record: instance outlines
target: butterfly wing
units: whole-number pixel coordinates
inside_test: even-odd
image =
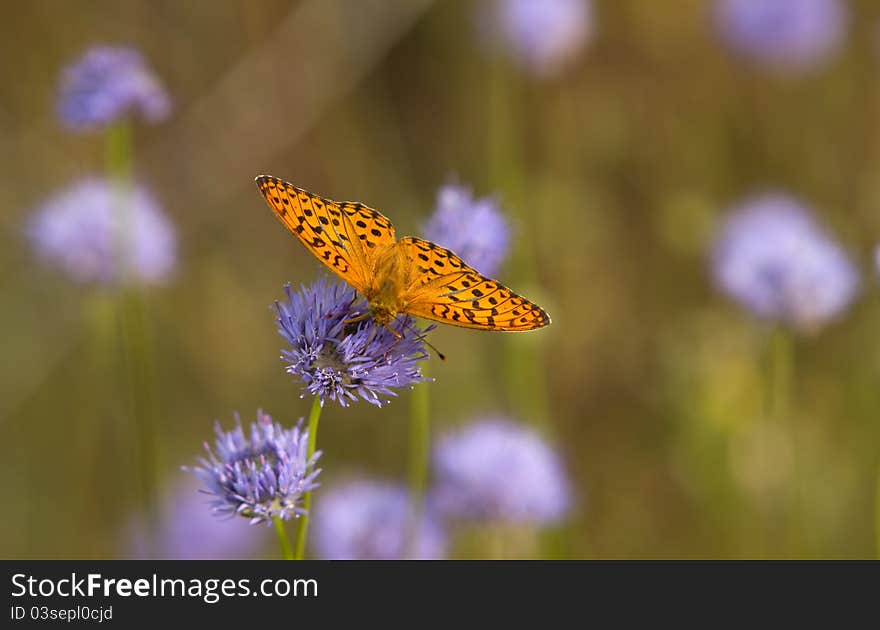
[[[551,320],[543,309],[494,280],[483,275],[467,265],[453,252],[429,241],[413,237],[407,237],[399,241],[398,246],[409,263],[409,274],[404,299],[404,312],[420,317],[467,328],[501,331],[525,331],[540,328],[549,324]]]
[[[314,194],[272,176],[258,176],[256,182],[266,201],[280,220],[306,247],[319,260],[340,277],[362,293],[369,284],[373,251],[381,251],[380,245],[393,244],[395,240],[394,229],[390,221],[378,212],[359,203],[338,203]]]
[[[389,219],[374,209],[357,202],[343,202],[338,205],[347,219],[346,223],[350,228],[353,235],[361,245],[366,259],[371,260],[377,252],[388,246],[393,245],[396,240],[394,227]]]

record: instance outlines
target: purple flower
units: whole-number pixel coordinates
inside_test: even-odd
[[[730,48],[749,59],[784,72],[800,74],[818,67],[836,51],[845,36],[847,17],[845,6],[838,0],[717,0],[715,16],[721,37]]]
[[[563,519],[570,507],[570,488],[559,457],[535,431],[505,419],[488,418],[441,438],[434,451],[436,487],[432,499],[443,514],[454,517],[540,525],[553,524]]]
[[[161,504],[158,519],[158,527],[152,552],[149,541],[146,516],[141,515],[132,521],[126,531],[125,543],[129,551],[129,556],[139,559],[251,559],[268,543],[265,530],[251,528],[241,519],[218,519],[207,506],[205,495],[198,492],[198,485],[194,479],[187,478],[176,483],[172,490],[165,495]]]
[[[210,503],[215,514],[240,515],[248,518],[252,524],[271,520],[276,517],[286,520],[297,517],[305,512],[300,506],[304,494],[319,486],[314,482],[321,470],[314,468],[320,452],[307,460],[308,431],[301,431],[300,425],[286,430],[278,423],[273,423],[271,417],[258,410],[257,421],[251,424],[247,436],[236,413],[236,428],[225,433],[218,422],[215,426],[217,436],[213,450],[206,442],[205,449],[208,457],[200,459],[200,466],[190,469],[205,485],[205,491],[215,497]]]
[[[345,322],[367,312],[354,289],[343,283],[322,279],[295,293],[286,285],[287,300],[276,304],[279,332],[291,347],[282,351],[282,359],[288,363],[287,372],[300,378],[305,385],[304,392],[321,397],[322,405],[328,398],[344,406],[360,398],[379,407],[383,402],[378,396],[396,395],[394,388],[409,387],[424,380],[416,364],[427,357],[421,337],[432,328],[418,330],[409,316],[401,317],[391,324],[403,337],[399,340],[386,328],[378,326],[369,318],[356,324]]]
[[[482,16],[490,33],[518,63],[538,77],[548,77],[559,73],[585,46],[593,35],[593,13],[591,0],[496,0],[491,16]]]
[[[858,272],[844,251],[827,236],[798,201],[784,194],[771,193],[749,199],[735,207],[723,225],[713,253],[713,270],[717,285],[754,314],[762,318],[781,322],[803,331],[815,330],[839,315],[849,304],[856,294],[859,282]]]
[[[126,115],[136,111],[147,121],[153,123],[161,121],[169,115],[171,107],[168,95],[139,52],[130,48],[99,46],[89,50],[74,64],[65,69],[62,76],[57,110],[62,123],[70,129],[81,131],[103,127]]]
[[[393,484],[368,480],[350,481],[328,490],[315,499],[313,523],[313,541],[318,557],[325,559],[401,559],[406,557],[412,507],[406,489]],[[446,542],[445,535],[440,525],[428,511],[423,517],[417,536],[415,555],[417,559],[441,559],[445,556]]]
[[[485,275],[494,277],[508,252],[510,241],[510,225],[492,198],[474,199],[470,190],[460,186],[448,185],[438,190],[436,210],[426,225],[424,231],[426,238],[452,250],[468,264]]]
[[[26,232],[37,254],[45,261],[64,270],[77,281],[107,284],[117,284],[133,280],[151,284],[159,284],[167,280],[176,263],[176,237],[174,229],[153,197],[142,186],[126,192],[101,179],[89,179],[77,184],[47,201],[29,221]]]

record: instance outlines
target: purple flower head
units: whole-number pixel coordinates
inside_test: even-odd
[[[426,225],[424,231],[426,238],[452,250],[468,264],[485,275],[494,277],[508,252],[510,241],[510,225],[492,198],[474,199],[471,192],[466,188],[455,185],[447,185],[438,190],[436,210]]]
[[[62,76],[58,104],[58,114],[63,124],[70,129],[81,131],[96,129],[107,125],[136,110],[147,121],[153,123],[161,121],[169,115],[171,107],[168,95],[139,52],[130,48],[99,46],[89,50],[74,64],[65,69]]]
[[[443,514],[454,517],[540,525],[554,524],[564,518],[570,506],[570,488],[559,457],[537,433],[508,420],[489,418],[441,438],[434,451],[436,487],[433,497],[436,506]]]
[[[126,532],[125,542],[130,557],[141,559],[251,559],[266,545],[267,539],[264,530],[251,528],[241,519],[218,519],[206,505],[205,495],[198,492],[197,480],[188,478],[177,483],[163,498],[160,508],[154,548],[152,552],[148,540],[147,519],[141,514],[131,522]]]
[[[317,555],[323,559],[402,559],[406,557],[412,507],[407,491],[403,488],[393,484],[367,480],[357,480],[329,489],[316,499],[313,518],[314,534],[313,541]],[[424,515],[418,531],[415,552],[416,559],[441,559],[445,556],[446,538],[440,525],[428,511]]]
[[[721,37],[732,50],[754,61],[778,70],[794,74],[802,74],[818,67],[834,53],[844,38],[847,20],[847,13],[844,5],[838,0],[716,0],[715,17]]]
[[[276,517],[286,520],[303,514],[304,510],[299,506],[304,494],[319,486],[314,482],[321,470],[314,468],[320,452],[307,459],[308,431],[302,431],[299,424],[291,429],[285,429],[278,423],[273,423],[271,417],[258,410],[257,421],[250,425],[249,436],[243,429],[239,418],[236,413],[236,428],[225,433],[218,422],[215,426],[217,436],[213,450],[206,442],[205,447],[207,457],[201,458],[199,467],[190,469],[205,485],[204,491],[216,497],[210,502],[215,514],[240,515],[249,519],[252,524],[271,520]]]
[[[548,77],[558,74],[585,46],[593,35],[593,11],[591,0],[495,0],[491,16],[482,16],[489,32],[516,62],[535,75],[541,77]]]
[[[378,326],[369,318],[357,324],[345,322],[366,313],[366,307],[357,305],[357,293],[346,284],[322,279],[295,293],[286,285],[287,300],[276,303],[278,331],[291,347],[282,350],[282,359],[288,363],[287,372],[300,378],[304,384],[304,392],[321,398],[322,405],[328,398],[346,407],[359,398],[377,406],[383,405],[380,396],[396,395],[394,388],[409,387],[424,380],[416,364],[427,357],[422,336],[434,327],[418,330],[409,316],[403,316],[391,324],[403,337],[399,340],[386,328]]]
[[[717,285],[751,312],[762,318],[781,322],[803,331],[815,330],[834,318],[846,308],[855,296],[859,283],[858,273],[846,254],[814,221],[806,209],[796,200],[786,195],[775,193],[752,198],[735,207],[722,226],[713,254],[713,271]]]
[[[77,281],[105,284],[117,284],[133,280],[149,284],[160,284],[167,280],[176,263],[176,237],[175,230],[153,197],[141,186],[127,192],[102,179],[87,179],[50,199],[30,219],[26,232],[36,252],[44,261],[62,269]]]

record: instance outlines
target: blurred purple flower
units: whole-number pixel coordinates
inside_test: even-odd
[[[313,541],[317,555],[323,559],[401,559],[406,557],[408,529],[412,515],[412,507],[406,489],[393,484],[367,480],[357,480],[329,489],[316,498],[313,519],[314,534]],[[416,544],[416,559],[441,559],[445,556],[446,542],[444,531],[428,510],[423,517]]]
[[[299,425],[291,429],[285,429],[278,423],[273,423],[270,416],[258,410],[257,421],[250,425],[249,437],[245,432],[236,413],[236,428],[225,433],[218,422],[215,426],[216,438],[213,450],[205,443],[207,458],[201,458],[199,467],[185,469],[194,473],[206,485],[205,492],[216,497],[210,503],[215,514],[240,515],[249,519],[252,524],[269,521],[276,517],[286,520],[297,517],[305,512],[300,506],[304,494],[319,486],[314,482],[321,470],[314,468],[320,452],[307,461],[308,431],[302,431]]]
[[[344,322],[366,312],[366,307],[356,304],[358,297],[354,289],[341,282],[329,282],[323,278],[307,287],[294,294],[288,284],[285,288],[287,300],[275,303],[278,316],[279,333],[291,346],[282,350],[282,359],[288,362],[287,373],[298,376],[305,384],[304,390],[313,396],[320,396],[322,405],[328,399],[345,406],[360,398],[381,408],[383,401],[378,396],[396,395],[394,388],[409,387],[424,380],[416,364],[427,357],[421,335],[434,327],[418,330],[410,317],[405,316],[390,324],[404,336],[399,341],[387,328],[376,326],[370,318],[355,325]]]
[[[136,110],[147,121],[153,123],[161,121],[169,115],[171,108],[169,96],[140,53],[133,49],[121,47],[98,46],[90,49],[75,63],[64,70],[61,81],[57,110],[62,123],[70,129],[81,131],[103,127]]]
[[[484,27],[520,65],[539,77],[549,77],[559,73],[585,46],[593,35],[593,8],[590,0],[497,0],[491,7],[492,14],[480,16],[486,23]]]
[[[729,47],[739,54],[758,62],[785,72],[799,74],[807,72],[818,67],[834,53],[844,38],[847,24],[847,10],[839,0],[716,0],[715,17],[721,37]]]
[[[155,539],[154,550],[150,551],[147,522],[144,516],[139,517],[131,523],[127,531],[126,545],[130,556],[137,559],[252,559],[267,543],[266,530],[252,528],[241,519],[218,519],[206,504],[205,495],[198,492],[198,484],[192,479],[186,479],[177,484],[172,491],[166,494],[160,507],[158,529]]]
[[[859,283],[858,272],[842,249],[828,237],[798,201],[784,194],[774,193],[751,198],[735,207],[723,225],[713,253],[713,268],[715,280],[719,287],[756,315],[766,319],[779,321],[803,331],[815,330],[834,318],[846,308],[855,296]]]
[[[176,263],[176,235],[173,227],[153,197],[141,186],[127,193],[104,180],[88,178],[47,201],[29,221],[26,232],[37,254],[47,262],[64,270],[77,281],[112,284],[135,280],[150,284],[159,284],[167,280]]]
[[[510,225],[492,198],[473,199],[472,192],[465,188],[455,185],[447,185],[438,190],[436,208],[424,229],[425,237],[455,252],[469,265],[488,276],[494,276],[508,253],[510,241]]]
[[[559,457],[536,432],[505,419],[488,418],[442,438],[434,449],[434,463],[436,487],[431,499],[442,514],[454,517],[540,525],[554,524],[564,518],[570,506],[570,487]]]

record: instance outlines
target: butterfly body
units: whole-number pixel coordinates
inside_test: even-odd
[[[367,301],[374,321],[381,326],[387,324],[395,319],[397,315],[405,310],[405,276],[406,262],[401,259],[401,252],[396,243],[376,253],[376,264],[372,270],[370,282],[363,290],[363,294]]]
[[[429,241],[413,237],[397,240],[392,223],[379,212],[360,203],[334,201],[318,196],[272,176],[259,176],[256,182],[267,202],[279,219],[320,261],[364,296],[369,304],[370,316],[377,324],[386,326],[402,313],[463,327],[486,330],[511,331],[533,330],[548,325],[551,319],[541,308],[492,279],[482,275],[449,250]]]

